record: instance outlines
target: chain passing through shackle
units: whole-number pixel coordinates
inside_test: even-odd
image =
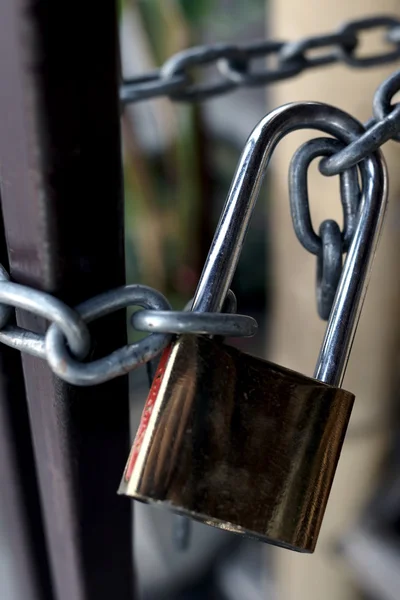
[[[392,104],[393,96],[400,91],[400,71],[398,70],[391,74],[376,90],[373,101],[373,117],[365,124],[366,130],[359,138],[354,140],[338,152],[333,155],[322,160],[319,167],[322,174],[329,176],[335,175],[355,165],[380,147],[389,140],[400,141],[400,103]]]
[[[132,284],[107,291],[84,302],[73,309],[60,300],[47,293],[10,281],[7,271],[0,264],[0,342],[15,349],[45,360],[57,376],[71,384],[85,386],[96,385],[125,374],[159,355],[171,342],[174,332],[187,331],[199,334],[206,332],[210,334],[248,337],[254,335],[257,329],[257,322],[250,316],[231,314],[194,315],[186,311],[174,312],[165,297],[159,292],[144,285]],[[91,346],[90,333],[86,324],[129,306],[143,307],[143,319],[152,333],[141,340],[121,347],[104,357],[85,361]],[[12,307],[27,310],[50,321],[50,325],[45,335],[19,327],[11,322]],[[235,296],[230,292],[227,303],[229,313],[237,308]],[[165,315],[171,315],[171,322],[165,333]]]
[[[362,198],[359,208],[345,205],[347,220],[342,242],[348,249],[313,378],[251,356],[207,337],[183,335],[164,351],[144,409],[141,422],[118,491],[146,503],[164,504],[177,513],[226,530],[301,552],[314,551],[354,400],[352,393],[340,389],[362,305],[387,203],[386,169],[381,153],[377,152],[361,162]],[[255,128],[244,149],[223,210],[194,298],[192,311],[221,311],[232,280],[268,162],[278,142],[293,130],[307,128],[322,131],[347,144],[364,132],[363,126],[348,114],[329,105],[312,102],[287,104],[271,112]],[[318,152],[330,152],[334,147],[324,141]]]
[[[365,132],[364,127],[357,120],[338,108],[318,102],[299,102],[285,105],[270,112],[256,127],[247,142],[230,189],[194,299],[192,311],[220,311],[235,271],[249,223],[260,189],[264,174],[274,148],[285,135],[297,129],[314,129],[331,135],[343,144],[349,144]],[[331,385],[340,385],[351,347],[366,288],[370,266],[375,250],[387,202],[387,184],[386,167],[380,152],[376,152],[363,160],[360,164],[362,187],[362,200],[356,202],[360,204],[358,215],[355,205],[346,209],[347,218],[343,237],[345,245],[352,238],[331,313],[315,372],[315,377]],[[353,191],[355,184],[355,173],[352,178]]]
[[[193,298],[185,307],[187,318],[183,319],[184,315],[180,312],[143,310],[139,311],[133,316],[132,323],[137,330],[166,332],[171,330],[177,333],[201,333],[201,324],[205,327],[203,334],[210,334],[209,327],[215,325],[215,316],[220,313],[192,312]],[[229,289],[223,308],[224,313],[219,314],[222,318],[218,324],[220,335],[223,326],[230,325],[230,329],[225,329],[224,335],[233,337],[238,335],[239,330],[238,326],[244,318],[248,320],[243,323],[247,328],[247,332],[243,325],[241,331],[249,336],[255,333],[256,322],[252,323],[252,319],[241,315],[236,315],[237,307],[237,301],[233,292]],[[183,515],[175,514],[172,520],[172,540],[175,548],[180,552],[186,551],[190,545],[192,526],[190,519]],[[235,320],[226,321],[227,316],[235,314]],[[153,373],[150,379],[150,389],[154,378]]]

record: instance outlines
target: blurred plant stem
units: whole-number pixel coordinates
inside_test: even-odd
[[[187,22],[181,9],[180,4],[177,0],[147,0],[144,2],[133,1],[138,7],[142,16],[154,54],[155,62],[159,65],[163,63],[169,56],[186,47],[190,44],[191,38],[191,32]]]
[[[204,194],[204,184],[207,180],[201,141],[204,135],[200,109],[196,106],[173,104],[168,99],[150,103],[148,111],[161,111],[161,121],[168,130],[167,143],[162,144],[160,156],[146,156],[135,132],[134,122],[127,110],[122,120],[125,160],[126,202],[126,228],[127,240],[131,239],[134,244],[140,278],[145,283],[156,287],[173,298],[177,294],[180,304],[193,293],[199,274],[201,257],[202,219],[209,211],[205,210],[204,201],[209,201],[210,193]],[[193,19],[194,11],[189,14],[183,11],[179,0],[146,0],[146,2],[134,2],[136,12],[145,27],[147,45],[152,63],[159,66],[172,54],[198,41]]]
[[[125,229],[128,241],[134,243],[139,264],[140,278],[145,280],[148,284],[162,291],[166,289],[166,275],[163,263],[163,243],[162,214],[157,204],[153,181],[145,160],[136,140],[135,133],[132,123],[125,112],[122,116],[121,124],[122,128],[122,137],[125,150],[125,194],[126,198],[125,221]],[[132,211],[132,204],[136,206]]]

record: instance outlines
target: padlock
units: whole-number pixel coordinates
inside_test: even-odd
[[[174,511],[216,527],[301,552],[314,551],[354,401],[354,395],[340,388],[357,324],[387,200],[385,165],[379,152],[365,159],[361,165],[364,195],[357,226],[345,263],[313,378],[257,358],[204,336],[181,335],[163,354],[143,412],[141,423],[118,491],[141,501],[167,506]],[[231,187],[196,293],[192,311],[219,312],[230,285],[267,162],[278,140],[296,127],[319,128],[348,143],[360,132],[360,124],[341,110],[318,103],[297,103],[275,110],[262,120],[248,140]]]

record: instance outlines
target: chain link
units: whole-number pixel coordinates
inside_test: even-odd
[[[365,31],[376,29],[384,28],[385,31],[384,38],[388,44],[393,44],[393,49],[389,51],[372,55],[359,57],[356,52],[358,43],[353,47],[347,47],[344,45],[338,46],[339,55],[341,60],[350,66],[355,67],[370,67],[389,63],[399,59],[400,42],[392,38],[390,34],[392,30],[396,30],[399,26],[399,22],[396,18],[385,16],[376,16],[374,17],[351,21],[339,28],[339,35],[354,35],[355,39],[359,39],[359,34]]]
[[[294,42],[264,40],[241,44],[217,44],[194,47],[183,51],[173,56],[157,71],[126,80],[121,85],[120,98],[124,104],[142,101],[157,97],[166,96],[176,101],[194,102],[218,96],[242,87],[266,85],[293,77],[309,69],[341,62],[353,67],[369,67],[393,62],[400,58],[400,20],[389,16],[375,16],[359,20],[350,21],[343,25],[335,32],[323,35],[309,36]],[[384,29],[382,37],[387,51],[368,56],[359,56],[358,52],[362,35],[366,31]],[[217,81],[196,83],[196,71],[208,68],[214,66],[219,74]],[[256,60],[275,56],[276,64],[274,68],[257,68]],[[317,49],[318,55],[312,54]]]
[[[8,307],[14,307],[23,309],[53,322],[63,333],[72,352],[80,359],[86,358],[90,348],[90,335],[88,330],[86,324],[78,313],[56,298],[44,292],[37,290],[15,283],[9,281],[3,280],[0,286],[0,302]],[[14,327],[14,332],[16,335],[20,334],[20,346],[23,340],[28,341],[30,333],[18,327]]]
[[[397,71],[392,74],[380,85],[375,93],[373,101],[373,112],[374,116],[365,124],[365,133],[341,150],[330,157],[323,159],[320,164],[320,169],[321,173],[328,176],[335,175],[357,164],[377,150],[386,142],[390,140],[396,141],[400,141],[400,103],[392,104],[392,98],[400,89],[400,71]]]
[[[141,329],[153,332],[142,340],[125,346],[100,359],[82,362],[88,355],[91,344],[90,335],[86,324],[129,306],[139,306],[146,310],[136,312],[132,320],[134,324],[142,311],[145,315],[149,310],[153,316],[170,314],[171,306],[163,295],[155,290],[143,285],[127,285],[104,293],[92,298],[73,309],[58,299],[44,292],[11,282],[5,269],[0,265],[0,342],[16,349],[46,360],[55,374],[65,381],[75,385],[87,386],[101,383],[124,374],[157,356],[171,341],[174,328],[150,326],[146,329],[146,325]],[[253,318],[242,315],[230,315],[214,313],[195,313],[183,311],[171,313],[172,322],[177,332],[189,331],[196,334],[207,333],[211,335],[239,337],[248,337],[254,335],[257,329],[257,323]],[[12,307],[17,307],[43,317],[52,323],[44,336],[9,323],[12,317]],[[230,292],[226,308],[230,311],[236,308],[236,297]]]
[[[290,194],[294,229],[299,240],[308,251],[318,256],[317,277],[317,290],[318,310],[321,318],[328,319],[338,281],[339,263],[338,256],[347,252],[354,230],[361,191],[356,191],[358,176],[354,168],[361,165],[364,160],[389,140],[400,142],[400,103],[392,103],[393,96],[400,91],[400,71],[395,71],[376,90],[373,101],[373,116],[364,126],[365,131],[349,144],[345,145],[335,142],[325,149],[318,147],[324,142],[313,140],[302,146],[293,157],[290,170]],[[341,175],[341,197],[344,215],[344,224],[340,245],[337,237],[330,229],[329,240],[325,244],[321,235],[317,235],[313,229],[309,211],[307,187],[307,170],[310,162],[318,156],[326,156],[319,163],[319,171],[325,176]],[[366,19],[353,23],[351,27],[344,28],[345,32],[359,31],[368,25]],[[389,54],[374,58],[368,57],[362,59],[362,65],[380,64]],[[393,26],[393,18],[375,18],[375,23],[387,27]]]
[[[343,212],[343,232],[335,221],[327,220],[321,224],[319,236],[314,230],[310,214],[307,179],[309,166],[314,159],[325,156],[331,156],[346,146],[344,142],[331,138],[317,138],[307,142],[300,147],[293,156],[289,170],[289,194],[293,226],[298,239],[305,249],[311,253],[317,255],[317,301],[318,313],[322,319],[327,320],[329,316],[340,277],[342,266],[342,255],[348,251],[358,221],[358,212],[361,196],[358,180],[358,170],[355,166],[340,174],[340,194]]]
[[[342,271],[343,240],[339,225],[333,220],[328,219],[322,222],[319,229],[319,234],[321,241],[321,249],[317,256],[317,306],[320,317],[324,320],[328,320],[331,312]]]
[[[380,121],[384,121],[399,106],[396,104],[392,105],[392,100],[395,95],[400,89],[400,71],[397,71],[385,80],[378,88],[374,96],[373,103],[373,116],[367,128]],[[395,123],[397,131],[400,129],[400,118],[392,115],[392,122]],[[391,139],[400,142],[400,133],[395,134],[391,131]],[[394,114],[398,115],[398,112]]]
[[[293,225],[297,236],[302,245],[311,253],[316,255],[321,251],[322,243],[320,236],[315,233],[312,225],[309,204],[307,179],[309,166],[314,159],[325,156],[330,156],[345,147],[344,142],[331,138],[316,138],[303,144],[293,155],[289,169],[289,193]],[[358,168],[353,167],[340,174],[340,192],[343,211],[343,227],[342,238],[343,252],[347,252],[356,227],[358,210],[361,194],[358,182]]]

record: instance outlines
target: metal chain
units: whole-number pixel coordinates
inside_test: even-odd
[[[257,328],[257,322],[249,316],[231,314],[179,312],[172,312],[170,304],[162,294],[144,285],[127,285],[101,294],[72,309],[58,299],[44,292],[11,282],[5,270],[0,264],[0,342],[19,350],[46,360],[55,374],[65,381],[75,385],[95,385],[124,374],[158,355],[172,340],[171,324],[166,323],[167,332],[156,332],[157,327],[149,325],[149,329],[154,332],[137,342],[125,346],[100,359],[84,362],[91,346],[90,336],[87,324],[114,312],[132,306],[138,306],[151,311],[156,315],[170,314],[177,332],[189,331],[198,334],[206,333],[218,336],[244,337],[255,335]],[[44,336],[9,323],[12,318],[12,307],[17,307],[34,313],[47,319],[51,324]],[[228,300],[228,311],[236,307],[236,299],[231,291]],[[134,328],[139,315],[141,310],[133,316]]]
[[[123,104],[136,102],[164,96],[176,101],[195,102],[218,96],[241,87],[250,87],[264,85],[284,80],[298,75],[309,69],[341,62],[351,67],[365,68],[389,63],[400,59],[400,19],[388,16],[376,16],[360,20],[348,21],[335,32],[316,36],[309,36],[294,42],[264,40],[241,44],[216,44],[200,46],[187,49],[173,56],[158,70],[123,81],[120,90],[120,97]],[[374,29],[383,30],[383,41],[387,47],[386,51],[365,57],[357,54],[363,32]],[[199,70],[208,69],[214,65],[220,75],[216,81],[196,83],[196,75]],[[257,68],[257,61],[273,56],[276,60],[276,66],[272,68]]]
[[[5,269],[0,264],[0,342],[46,360],[55,374],[73,385],[95,385],[124,374],[158,355],[171,341],[173,334],[189,333],[225,337],[253,336],[257,329],[257,322],[249,316],[236,314],[236,299],[230,291],[223,313],[192,312],[187,306],[185,311],[174,312],[162,293],[142,285],[128,285],[104,293],[86,301],[73,309],[47,293],[11,282]],[[364,127],[356,125],[360,135],[350,136],[334,123],[324,122],[322,129],[343,139],[317,138],[302,145],[292,159],[289,175],[289,187],[292,217],[296,235],[306,249],[317,256],[317,298],[320,317],[328,318],[341,274],[343,255],[348,251],[359,217],[360,197],[359,170],[365,194],[369,184],[365,177],[364,160],[390,138],[400,142],[400,104],[392,104],[392,98],[400,89],[400,70],[389,77],[377,90],[373,104],[373,118]],[[124,82],[120,92],[124,103],[166,95],[175,100],[195,101],[225,93],[238,87],[260,85],[294,76],[309,68],[343,61],[351,66],[367,67],[400,59],[400,21],[390,17],[373,17],[348,23],[332,34],[307,38],[291,43],[264,41],[241,45],[222,44],[189,49],[171,58],[159,71]],[[150,332],[144,339],[117,349],[108,356],[94,360],[86,360],[92,344],[87,323],[129,306],[142,307],[132,316],[132,326],[138,330]],[[318,167],[323,175],[340,175],[340,192],[344,218],[343,232],[335,221],[327,220],[322,223],[318,234],[314,231],[309,210],[307,175],[309,165],[316,157],[323,157]],[[383,27],[386,33],[387,52],[366,57],[358,57],[359,36],[363,31]],[[13,325],[13,307],[30,311],[51,322],[45,336]],[[190,75],[192,67],[216,65],[221,75],[219,82],[195,83]],[[255,70],[254,60],[275,54],[278,63],[274,69]],[[327,52],[312,57],[310,50],[328,48]],[[332,118],[341,111],[325,106]],[[343,113],[343,122],[352,118]],[[304,126],[300,117],[298,127]],[[346,145],[342,139],[352,142]]]
[[[388,140],[400,142],[400,104],[392,104],[393,96],[400,91],[400,70],[392,74],[378,87],[373,100],[373,116],[365,125],[366,132],[348,145],[332,140],[312,140],[303,145],[295,154],[290,165],[289,186],[293,225],[298,239],[307,250],[318,256],[317,273],[317,302],[319,315],[324,321],[328,319],[340,277],[342,260],[342,255],[347,252],[354,230],[361,193],[358,187],[357,166],[367,157],[377,150]],[[341,199],[343,207],[344,225],[340,240],[337,234],[340,230],[338,224],[330,225],[329,235],[326,220],[321,226],[320,235],[316,234],[312,226],[309,208],[307,186],[307,172],[310,161],[319,156],[324,156],[319,165],[320,172],[325,176],[340,175]],[[396,33],[400,39],[399,27]]]
[[[374,95],[373,104],[373,117],[365,124],[366,132],[356,140],[332,156],[321,161],[320,166],[321,173],[328,176],[335,175],[355,165],[378,149],[389,140],[400,141],[400,103],[392,104],[392,98],[400,89],[400,70],[390,75],[378,88]]]

